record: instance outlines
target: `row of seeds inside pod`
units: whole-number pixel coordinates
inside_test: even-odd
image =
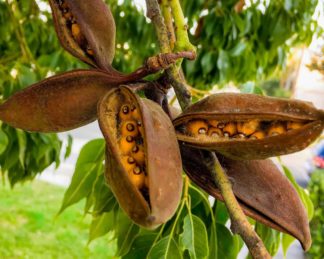
[[[119,127],[119,146],[121,153],[122,157],[121,158],[124,168],[127,172],[131,181],[139,190],[144,188],[148,189],[148,177],[145,171],[145,155],[144,150],[143,131],[143,127],[140,114],[138,110],[135,105],[130,105],[126,104],[121,107],[118,115]]]
[[[74,39],[77,43],[85,52],[88,56],[92,57],[94,54],[93,50],[92,50],[87,41],[84,35],[82,34],[81,29],[72,13],[71,14],[70,9],[67,3],[63,0],[57,0],[58,3],[61,11],[62,11],[63,17],[65,18],[67,27],[69,28]]]
[[[215,138],[228,138],[251,139],[262,139],[269,136],[274,136],[278,135],[283,134],[287,131],[297,129],[301,127],[305,124],[304,122],[286,121],[265,121],[255,120],[236,122],[222,122],[215,120],[202,120],[198,119],[189,121],[186,125],[186,134],[193,136],[209,136]]]

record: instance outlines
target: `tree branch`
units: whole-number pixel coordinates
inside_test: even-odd
[[[231,184],[218,159],[214,153],[212,153],[213,157],[211,172],[212,172],[215,183],[220,190],[231,219],[231,229],[234,234],[239,234],[242,238],[247,246],[253,258],[271,258],[262,241],[248,221],[235,196],[233,192]]]
[[[170,41],[169,41],[167,28],[164,22],[157,0],[146,0],[147,10],[147,15],[152,21],[154,25],[158,39],[158,40],[162,53],[171,53],[172,51],[170,45]],[[185,81],[181,77],[179,73],[179,69],[174,65],[167,69],[166,72],[167,76],[175,91],[177,98],[182,109],[184,109],[191,104],[191,95],[188,89],[187,89]]]

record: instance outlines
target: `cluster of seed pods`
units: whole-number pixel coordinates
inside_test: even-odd
[[[82,34],[81,29],[74,15],[73,15],[67,2],[63,0],[57,0],[57,2],[62,13],[62,15],[66,21],[66,25],[67,27],[70,31],[72,36],[77,43],[85,52],[88,56],[93,57],[94,53],[92,49],[88,43],[84,35]]]
[[[119,148],[121,152],[121,156],[122,162],[124,167],[128,173],[130,179],[135,186],[140,190],[144,192],[148,187],[147,178],[147,174],[145,168],[145,163],[144,142],[143,137],[144,135],[143,130],[142,119],[140,115],[139,109],[133,104],[124,104],[121,108],[118,115],[119,129]]]
[[[189,121],[186,125],[186,133],[191,136],[197,137],[201,136],[205,136],[213,138],[242,139],[262,139],[271,136],[275,136],[286,133],[288,131],[301,128],[305,123],[300,121],[274,121],[258,120],[254,119],[246,121],[233,121],[227,122],[215,120],[204,120],[196,119]]]

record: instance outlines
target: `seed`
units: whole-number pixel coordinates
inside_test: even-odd
[[[134,173],[134,170],[136,169],[131,170],[133,171],[128,171],[129,176],[130,180],[133,184],[138,190],[142,189],[145,185],[145,177],[144,173],[140,173],[138,174]],[[139,168],[138,166],[139,170],[142,170]],[[137,172],[137,169],[136,170]]]
[[[132,151],[132,158],[133,156],[137,163],[137,164],[142,165],[144,165],[145,161],[145,155],[144,150],[142,146],[135,146]]]
[[[119,146],[122,154],[129,154],[131,152],[135,145],[135,141],[134,140],[131,136],[126,136],[128,137],[124,137],[120,138],[119,142]]]
[[[207,135],[213,137],[217,138],[218,137],[222,137],[223,135],[222,131],[219,129],[214,127],[210,127],[212,128],[209,128]]]
[[[120,120],[123,121],[127,120],[131,120],[131,116],[130,109],[129,105],[123,105],[120,110],[119,115]]]
[[[129,136],[136,137],[138,134],[138,128],[136,127],[136,123],[133,121],[126,121],[121,124],[121,135],[124,136]]]
[[[227,123],[223,129],[224,135],[224,136],[229,137],[235,135],[237,131],[237,128],[236,123],[232,122],[228,123]]]
[[[133,169],[133,173],[136,175],[138,175],[142,173],[142,171],[140,167],[138,166],[137,166]]]
[[[266,137],[265,133],[262,131],[257,131],[249,137],[251,138],[249,139],[262,139]]]
[[[70,20],[72,17],[72,13],[67,11],[68,12],[64,12],[63,10],[63,15],[65,19]]]
[[[94,52],[93,49],[89,46],[87,46],[86,51],[88,55],[93,56],[94,56]]]
[[[287,128],[288,130],[292,130],[301,128],[304,124],[303,122],[288,122],[287,124]]]
[[[274,136],[285,133],[286,132],[285,128],[283,124],[279,122],[275,123],[273,123],[270,127],[268,131],[268,135],[270,136]]]
[[[208,125],[205,121],[201,120],[194,120],[189,122],[188,122],[187,126],[187,130],[189,134],[194,135],[192,136],[202,135],[206,134],[208,130]]]
[[[135,105],[132,105],[131,108],[132,117],[134,120],[139,121],[141,120],[141,116],[139,112],[140,112],[139,109],[137,109]]]
[[[77,23],[73,23],[71,27],[72,35],[76,41],[80,46],[84,44],[85,40],[85,39],[82,33],[81,34],[81,29],[79,25]]]
[[[122,164],[124,168],[127,172],[130,171],[134,170],[134,169],[136,166],[135,161],[134,163],[130,163],[129,160],[131,160],[132,157],[128,156],[122,156],[121,158]]]
[[[208,122],[211,126],[216,128],[217,126],[218,128],[219,121],[215,120],[209,120]]]
[[[237,125],[237,129],[239,133],[243,133],[244,135],[248,136],[252,134],[258,129],[259,125],[259,121],[257,120],[250,120],[252,121],[244,122],[239,122]]]
[[[134,158],[132,157],[128,157],[127,162],[130,164],[134,164],[136,162]]]

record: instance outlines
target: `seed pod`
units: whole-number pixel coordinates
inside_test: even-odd
[[[175,212],[181,197],[182,185],[182,171],[180,153],[176,137],[172,123],[160,107],[152,101],[145,99],[141,99],[134,94],[128,87],[122,86],[107,93],[98,106],[99,124],[102,132],[106,140],[107,149],[106,162],[106,179],[117,199],[120,205],[123,209],[135,223],[148,228],[154,228],[168,220]],[[127,151],[123,150],[119,144],[119,140],[122,136],[121,129],[123,123],[124,115],[120,112],[125,106],[132,107],[131,110],[136,112],[136,120],[141,121],[142,131],[138,131],[138,135],[134,137],[138,150]],[[130,175],[128,164],[122,159],[125,155],[133,157],[136,162],[136,166]],[[140,152],[141,156],[135,156],[134,153]],[[129,116],[125,118],[129,121]],[[142,161],[144,155],[144,164]]]
[[[233,191],[245,214],[250,217],[270,227],[293,236],[299,240],[306,251],[311,246],[311,239],[307,216],[305,209],[296,191],[289,181],[281,173],[271,160],[252,160],[242,161],[234,160],[218,155],[219,161],[226,172],[233,185]],[[219,190],[214,183],[210,166],[213,166],[209,151],[196,149],[181,145],[181,152],[184,170],[194,183],[219,200],[224,201]]]
[[[210,96],[192,105],[173,121],[176,129],[178,139],[186,145],[216,151],[234,159],[259,159],[291,153],[304,149],[321,134],[324,126],[324,111],[317,109],[309,103],[297,100],[291,100],[248,94],[241,94],[225,93]],[[259,122],[252,130],[246,132],[248,136],[256,127],[256,132],[246,138],[238,138],[234,135],[222,138],[213,138],[207,136],[203,138],[198,137],[190,132],[190,125],[194,125],[197,122],[204,121],[208,123],[211,129],[210,121],[214,120],[232,126],[238,123],[245,125],[253,124],[254,120]],[[292,129],[288,131],[286,130],[290,124],[297,124],[302,127]],[[241,126],[238,130],[242,131]]]
[[[58,132],[70,130],[84,125],[94,121],[97,117],[97,104],[100,98],[109,90],[119,85],[119,81],[114,77],[99,71],[89,70],[76,70],[51,77],[22,90],[13,95],[4,103],[0,105],[0,120],[14,127],[29,131],[46,132]]]
[[[92,66],[101,68],[109,71],[113,71],[111,65],[115,51],[115,33],[116,29],[114,20],[110,10],[102,0],[94,0],[90,1],[78,0],[66,0],[62,1],[56,0],[49,0],[53,14],[53,18],[57,34],[62,46],[73,55]]]

